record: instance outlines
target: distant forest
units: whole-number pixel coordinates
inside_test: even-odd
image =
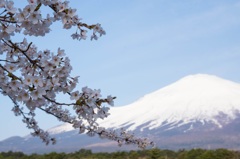
[[[240,159],[240,152],[238,151],[233,151],[225,149],[208,150],[200,149],[184,150],[174,151],[168,150],[152,149],[146,150],[134,151],[124,152],[126,151],[108,153],[106,152],[93,153],[91,150],[81,149],[79,151],[72,153],[58,153],[54,152],[46,154],[34,154],[28,155],[21,152],[11,152],[13,151],[5,152],[1,152],[0,155],[0,159]]]

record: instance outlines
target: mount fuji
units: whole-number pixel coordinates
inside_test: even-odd
[[[125,128],[135,133],[136,136],[142,136],[154,141],[159,148],[175,149],[204,148],[221,148],[240,149],[240,142],[238,142],[240,138],[240,84],[211,75],[198,74],[187,76],[179,80],[174,83],[152,93],[148,94],[131,104],[120,107],[114,107],[110,109],[110,116],[106,119],[99,122],[101,126],[113,129]],[[80,134],[68,124],[64,124],[48,130],[50,134],[56,137],[58,142],[55,146],[46,146],[37,139],[32,137],[12,137],[0,142],[0,151],[14,150],[22,151],[27,153],[38,152],[62,151],[67,152],[75,151],[81,148],[86,148],[98,151],[110,151],[119,150],[116,143],[106,140],[101,140],[97,137],[90,138]],[[124,149],[131,149],[135,147],[129,146]]]

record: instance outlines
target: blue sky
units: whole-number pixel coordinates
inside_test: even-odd
[[[101,23],[107,34],[97,41],[73,41],[70,36],[74,29],[69,31],[64,30],[58,25],[53,25],[51,34],[43,38],[29,38],[41,49],[50,48],[53,52],[59,47],[64,48],[72,63],[73,69],[72,76],[80,75],[79,85],[79,89],[84,86],[88,86],[92,88],[101,89],[104,96],[111,95],[117,96],[115,103],[116,106],[121,106],[129,104],[141,97],[174,82],[179,79],[187,75],[201,73],[214,75],[237,82],[240,82],[240,16],[240,2],[236,0],[227,1],[225,0],[213,0],[209,1],[203,0],[137,0],[105,1],[95,0],[85,1],[80,0],[76,1],[71,1],[70,5],[78,9],[78,13],[85,23]],[[0,123],[3,128],[0,134],[0,140],[15,135],[27,135],[29,131],[21,121],[21,118],[15,117],[11,111],[12,103],[4,97],[0,96],[1,102],[4,108],[1,112],[2,119]],[[60,123],[56,119],[40,114],[38,117],[43,128],[49,128]]]

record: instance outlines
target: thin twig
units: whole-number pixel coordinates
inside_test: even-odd
[[[71,104],[64,103],[60,103],[47,97],[46,95],[43,95],[44,98],[51,102],[55,104],[60,105],[68,106],[77,105],[76,103],[69,103]]]
[[[6,18],[2,19],[2,17],[0,17],[0,21],[5,22],[12,23],[16,24],[18,22],[10,20],[8,20],[4,19]]]
[[[15,78],[21,81],[22,83],[22,79],[18,77],[9,71],[4,67],[0,64],[0,68],[1,68],[5,71],[9,73],[7,74],[11,74],[13,77],[14,78]]]
[[[46,111],[48,110],[41,108],[43,107],[39,107],[37,108],[45,112],[46,113],[51,115],[59,119],[60,121],[61,117],[59,116],[58,116],[55,114],[49,111]],[[72,124],[74,123],[68,120],[63,121],[66,122],[70,124]],[[62,121],[62,120],[61,119],[61,121]]]
[[[12,48],[16,49],[23,53],[28,60],[32,63],[34,63],[34,62],[26,53],[29,49],[32,44],[32,42],[29,44],[26,50],[23,50],[20,48],[15,44],[11,41],[10,40],[8,41],[12,46]]]
[[[32,43],[33,42],[29,43],[28,47],[24,50],[20,48],[15,44],[11,41],[9,40],[8,42],[12,45],[10,45],[4,40],[3,40],[5,44],[12,48],[20,51],[29,61],[31,63],[34,65],[35,65],[40,69],[43,71],[43,67],[41,67],[38,63],[37,65],[37,60],[32,60],[26,53],[30,48],[32,44]]]
[[[15,61],[15,62],[7,60],[4,60],[0,59],[0,61],[2,61],[10,63],[19,63],[21,61]]]
[[[0,13],[0,15],[7,11],[6,8],[4,11]],[[2,17],[1,15],[0,18]]]

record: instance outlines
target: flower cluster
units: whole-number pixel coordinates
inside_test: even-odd
[[[77,31],[72,34],[73,39],[81,40],[82,39],[86,39],[87,35],[87,30],[93,30],[91,38],[97,40],[99,36],[106,34],[100,24],[88,25],[81,22],[81,20],[76,13],[76,9],[69,8],[69,2],[67,1],[62,2],[61,0],[28,0],[29,4],[22,9],[18,9],[14,7],[14,1],[0,0],[0,16],[1,26],[0,38],[2,39],[9,40],[11,36],[22,31],[26,35],[43,36],[51,31],[50,27],[53,23],[57,21],[61,21],[64,29],[69,29],[72,27],[77,27]],[[42,6],[49,7],[53,10],[53,15],[47,14],[45,18],[42,16],[41,11]]]
[[[70,74],[72,69],[69,58],[65,56],[65,50],[58,48],[55,53],[48,50],[38,50],[36,46],[24,39],[20,42],[13,42],[11,37],[18,33],[22,33],[26,35],[43,36],[51,31],[50,26],[57,21],[61,21],[64,29],[68,29],[72,27],[76,27],[77,31],[71,35],[73,39],[81,40],[87,38],[87,30],[93,30],[91,38],[96,40],[105,33],[100,24],[90,25],[83,23],[76,13],[76,9],[71,8],[68,1],[54,0],[28,0],[28,4],[22,9],[18,9],[14,7],[14,2],[10,0],[0,0],[0,81],[0,93],[10,98],[14,105],[12,111],[18,116],[22,116],[24,122],[28,128],[33,130],[32,135],[40,137],[45,144],[52,143],[56,143],[55,139],[50,137],[48,133],[40,128],[35,118],[35,110],[38,109],[56,117],[61,121],[72,124],[74,128],[79,129],[79,133],[86,133],[91,136],[97,134],[101,137],[117,141],[120,145],[123,143],[129,144],[130,143],[136,144],[140,147],[144,148],[150,143],[144,139],[136,138],[124,130],[119,133],[102,128],[98,126],[97,120],[107,118],[109,107],[104,106],[104,104],[113,106],[115,97],[109,96],[106,98],[101,98],[100,90],[92,89],[85,87],[80,91],[75,89],[78,82],[78,77],[71,77]],[[59,93],[69,96],[70,103],[62,103],[56,100]],[[45,18],[41,14],[41,7],[48,7],[52,9],[53,15],[47,14]],[[74,116],[68,111],[70,107],[76,112]]]

